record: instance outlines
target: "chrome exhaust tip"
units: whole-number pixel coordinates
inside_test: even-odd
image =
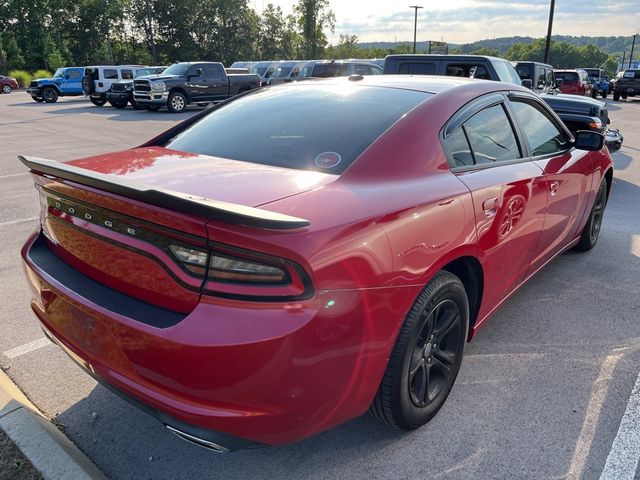
[[[165,424],[165,427],[174,434],[186,441],[215,452],[218,453],[225,453],[231,451],[230,449],[211,441],[200,438]]]

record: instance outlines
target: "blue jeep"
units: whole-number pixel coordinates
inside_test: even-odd
[[[82,87],[82,79],[84,72],[83,67],[67,67],[57,69],[53,78],[40,79],[32,80],[27,91],[32,97],[37,102],[55,103],[59,96],[77,96],[84,95]]]

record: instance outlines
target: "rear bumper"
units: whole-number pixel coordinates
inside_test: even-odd
[[[327,429],[364,413],[375,395],[405,310],[418,293],[412,288],[323,292],[302,303],[260,303],[206,298],[188,315],[165,313],[176,317],[157,323],[160,308],[129,298],[129,313],[108,308],[114,292],[69,267],[53,253],[42,235],[36,233],[22,249],[25,271],[34,295],[32,308],[45,331],[90,373],[171,427],[193,437],[204,439],[229,449],[289,443]],[[103,288],[94,298],[90,289]]]

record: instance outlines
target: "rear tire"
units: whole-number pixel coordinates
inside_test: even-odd
[[[47,87],[42,90],[42,94],[43,100],[47,103],[53,103],[57,102],[58,98],[58,94],[56,90],[51,87]]]
[[[599,187],[594,204],[591,211],[587,222],[581,234],[579,242],[574,249],[583,252],[590,250],[594,247],[598,239],[604,213],[607,201],[607,183],[605,178],[603,178]]]
[[[408,431],[418,428],[433,418],[446,401],[460,368],[469,327],[469,309],[467,297],[463,284],[457,276],[447,271],[439,271],[420,293],[402,326],[377,393],[369,410],[372,415],[380,421],[394,428]]]
[[[8,94],[12,92],[12,89],[10,85],[5,85],[2,87],[2,91],[4,94]]]

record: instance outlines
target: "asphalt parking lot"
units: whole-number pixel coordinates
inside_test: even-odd
[[[0,365],[34,402],[112,479],[245,478],[297,479],[418,478],[475,479],[502,478],[639,479],[640,435],[640,191],[640,101],[609,102],[612,124],[626,136],[623,148],[615,154],[615,179],[597,247],[588,253],[567,252],[544,269],[507,302],[467,348],[460,375],[447,403],[430,425],[409,434],[390,431],[367,416],[293,445],[217,455],[186,443],[166,431],[161,424],[97,384],[43,336],[29,307],[30,294],[21,269],[19,251],[28,234],[37,227],[38,201],[28,173],[15,156],[22,154],[65,160],[128,148],[139,144],[191,115],[100,108],[82,99],[62,99],[56,104],[35,104],[25,92],[0,96],[0,264]]]

